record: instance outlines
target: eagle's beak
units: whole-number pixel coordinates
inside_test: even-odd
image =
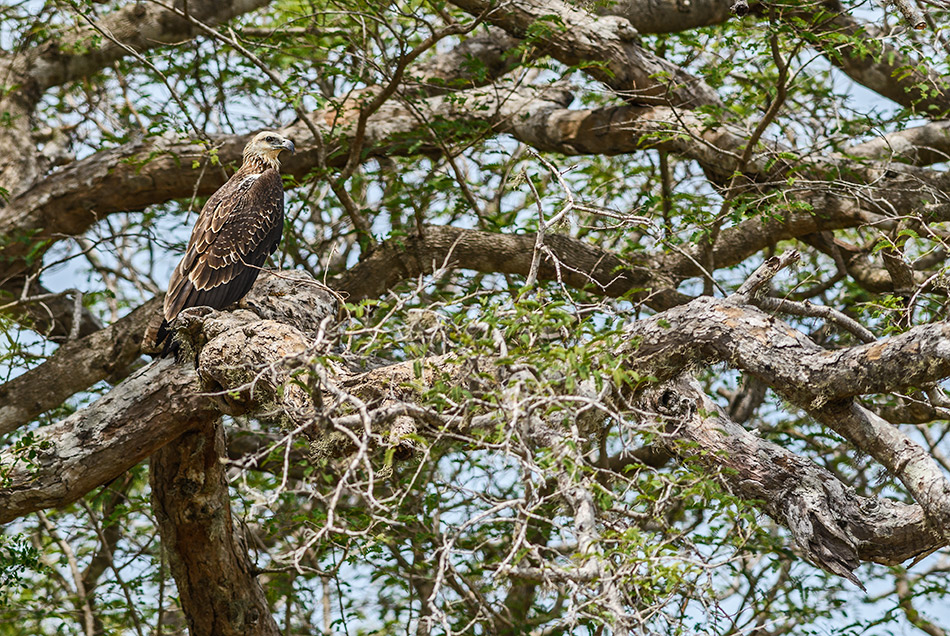
[[[285,139],[284,143],[282,145],[283,148],[287,150],[293,155],[295,152],[295,147],[294,143],[290,140],[289,139]]]

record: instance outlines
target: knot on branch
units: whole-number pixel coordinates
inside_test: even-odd
[[[740,18],[745,16],[749,13],[750,9],[748,2],[745,0],[736,0],[730,7],[730,12]]]
[[[656,412],[666,417],[683,419],[692,417],[695,411],[695,406],[694,402],[671,388],[668,388],[659,393],[655,401]]]
[[[599,18],[598,22],[608,25],[622,42],[636,42],[640,37],[640,33],[627,18],[616,15],[607,15]]]

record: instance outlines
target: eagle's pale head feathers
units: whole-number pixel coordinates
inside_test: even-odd
[[[278,158],[279,153],[284,150],[288,150],[293,155],[295,147],[292,141],[273,131],[261,131],[245,147],[243,153],[244,161],[257,160],[274,169],[279,169],[280,164]]]

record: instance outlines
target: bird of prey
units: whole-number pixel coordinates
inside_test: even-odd
[[[285,150],[293,154],[295,148],[293,142],[275,132],[265,131],[256,135],[243,150],[243,166],[207,200],[194,226],[186,252],[172,274],[164,304],[164,318],[157,335],[156,344],[163,347],[162,357],[176,350],[169,325],[184,308],[200,306],[222,309],[239,300],[249,291],[267,257],[276,250],[282,235],[284,212],[284,197],[279,170],[279,154]]]

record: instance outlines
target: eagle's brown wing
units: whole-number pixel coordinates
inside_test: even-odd
[[[164,304],[164,320],[157,339],[159,346],[169,336],[168,324],[186,307],[205,306],[222,309],[242,298],[250,289],[267,257],[276,250],[282,236],[284,200],[279,173],[271,168],[262,173],[248,174],[237,173],[209,199],[200,213],[184,256],[172,274]],[[165,344],[164,353],[169,352],[169,344]]]

